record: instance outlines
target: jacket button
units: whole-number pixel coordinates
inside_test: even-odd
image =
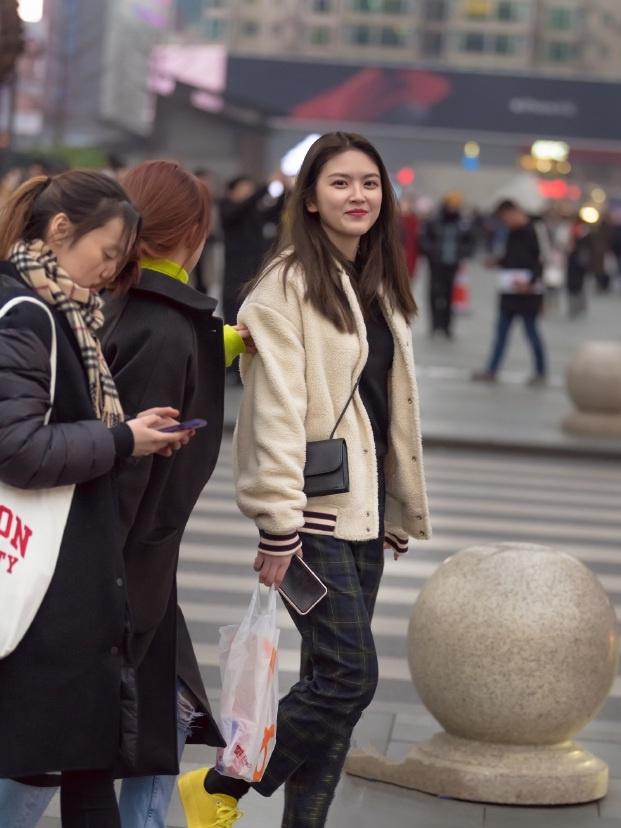
[[[366,527],[366,532],[368,533],[372,532],[371,531],[370,527]]]
[[[417,461],[417,457],[416,456],[412,456],[411,459],[414,463],[415,462]]]
[[[408,403],[411,404],[412,402],[412,398],[408,398]]]
[[[370,512],[366,512],[366,516],[369,517],[371,516]]]
[[[417,515],[416,518],[418,520],[422,520],[423,518],[423,516],[421,515]]]
[[[424,531],[420,531],[419,533],[419,537],[423,537],[422,538],[426,537],[426,533]]]
[[[124,583],[123,579],[119,577],[119,578],[116,579],[116,583],[118,587],[122,587]]]
[[[368,454],[368,450],[366,449],[363,450],[364,454]]]
[[[110,649],[110,654],[114,656],[117,656],[119,653],[119,648],[116,646],[112,646]]]

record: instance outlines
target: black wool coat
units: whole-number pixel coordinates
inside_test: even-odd
[[[225,252],[223,294],[223,314],[225,323],[235,324],[239,308],[242,302],[243,286],[258,274],[263,260],[272,244],[284,205],[284,196],[274,199],[270,199],[267,186],[261,186],[252,196],[241,202],[235,202],[225,197],[220,203],[220,218],[224,241]]]
[[[508,231],[505,250],[499,263],[501,268],[510,269],[529,270],[531,274],[531,286],[541,285],[543,268],[541,252],[538,235],[534,223],[531,221],[522,227]],[[535,316],[540,312],[543,302],[543,293],[534,292],[525,294],[500,294],[500,307],[503,312],[526,316]]]
[[[124,775],[178,772],[176,740],[176,677],[180,677],[192,692],[203,715],[195,723],[189,741],[222,746],[223,741],[213,718],[183,614],[177,604],[176,573],[181,539],[192,510],[215,465],[221,444],[224,390],[224,357],[222,321],[213,315],[215,300],[159,272],[143,270],[140,282],[126,296],[111,298],[106,305],[102,344],[126,411],[131,414],[159,405],[171,405],[179,410],[182,419],[204,418],[209,425],[198,431],[189,446],[182,449],[171,458],[154,457],[129,460],[119,476],[120,508],[130,612],[133,630],[132,651],[137,671],[139,701],[138,756],[135,766],[118,769]]]
[[[20,777],[53,771],[113,768],[123,741],[127,748],[136,723],[135,693],[124,651],[126,632],[126,595],[114,472],[118,452],[112,432],[95,417],[76,340],[63,314],[51,308],[57,333],[57,387],[50,425],[43,423],[49,405],[51,332],[48,314],[31,304],[21,304],[0,320],[0,481],[25,489],[77,483],[53,579],[34,621],[16,649],[0,662],[0,777]],[[0,306],[16,295],[37,296],[23,284],[14,266],[3,261],[0,265]],[[125,453],[131,453],[131,435]]]

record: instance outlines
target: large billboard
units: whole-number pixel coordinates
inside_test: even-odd
[[[371,67],[229,56],[226,75],[225,95],[232,103],[256,109],[270,115],[308,121],[371,122],[395,125],[464,131],[474,135],[485,132],[616,142],[621,141],[621,84],[522,76],[508,76],[393,67]]]

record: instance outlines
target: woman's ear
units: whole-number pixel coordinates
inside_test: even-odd
[[[73,231],[73,224],[65,213],[58,213],[52,217],[49,223],[46,234],[46,241],[51,244],[63,244],[72,237]]]
[[[309,200],[305,202],[305,206],[306,210],[310,213],[316,213],[318,212],[318,208],[316,203],[312,200]]]

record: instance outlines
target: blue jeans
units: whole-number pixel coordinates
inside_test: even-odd
[[[515,317],[519,315],[522,319],[526,336],[533,352],[536,375],[543,377],[546,373],[546,361],[543,343],[538,331],[536,314],[518,314],[501,310],[498,319],[494,343],[487,371],[492,374],[496,374],[502,361],[507,343],[510,329]]]
[[[176,777],[165,775],[123,779],[119,803],[122,828],[166,828],[166,817],[173,791]],[[0,826],[15,828],[36,828],[57,789],[53,787],[37,787],[24,784],[8,779],[0,779]],[[177,726],[177,738],[178,756],[180,761],[195,715],[192,705],[179,688],[178,693]]]

